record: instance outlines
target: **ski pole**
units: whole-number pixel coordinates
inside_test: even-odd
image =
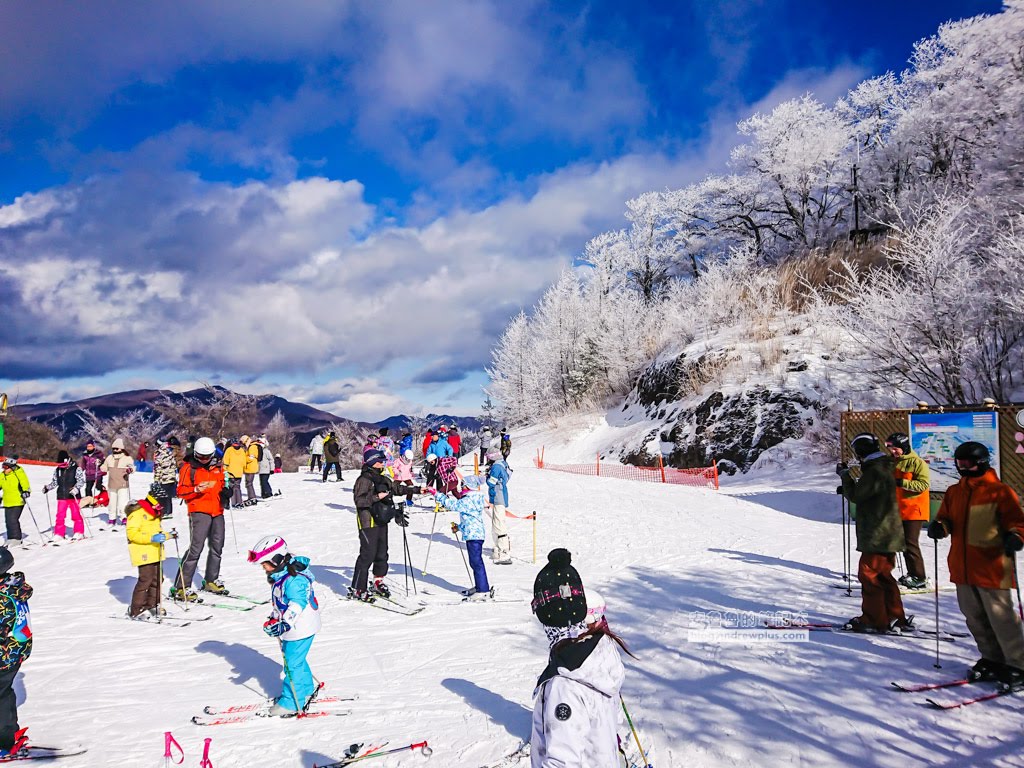
[[[26,500],[25,506],[28,510],[33,521],[33,523],[37,530],[37,532],[44,545],[48,543],[52,543],[53,539],[52,532],[49,539],[45,537],[39,527],[31,507]]]
[[[455,523],[453,522],[452,524],[455,535],[460,544],[459,550],[465,566],[471,587],[475,584],[475,579],[468,565],[465,552],[463,550],[463,540],[462,540]]]
[[[284,642],[279,635],[277,638],[282,655],[283,667],[286,680],[291,690],[297,709],[297,717],[302,717],[306,711],[306,707],[300,704],[288,664],[283,645]]]
[[[168,731],[165,734],[165,741],[164,764],[165,768],[169,768],[172,765],[179,765],[183,763],[184,757],[184,751],[173,736],[172,732]],[[175,760],[173,758],[172,747],[177,749],[179,754],[179,759]]]
[[[1021,591],[1019,582],[1017,578],[1017,570],[1016,557],[1015,555],[1011,558],[1012,560],[1014,577],[1018,601],[1018,612],[1024,622],[1024,606],[1021,602]]]
[[[52,535],[53,523],[53,518],[49,500],[48,495],[44,490],[44,499],[46,500],[46,504],[48,513],[48,517],[50,524],[51,533]]]
[[[941,669],[940,657],[939,608],[939,584],[938,561],[938,541],[933,539],[934,549],[934,595],[935,617],[936,639],[936,660],[934,666],[935,669]]]
[[[237,535],[236,531],[234,518],[233,513],[233,509],[229,506],[228,512],[230,517],[233,537],[234,542],[236,549],[236,553],[239,553],[240,551],[238,547]]]
[[[646,756],[646,754],[640,742],[638,734],[632,720],[625,703],[624,699],[620,692],[620,701],[628,723],[644,764],[643,768],[653,768],[650,764]]]
[[[422,573],[423,577],[427,575],[427,564],[428,564],[431,547],[434,539],[436,528],[437,516],[440,509],[439,505],[435,500],[435,509],[430,540],[428,544],[428,549]]]
[[[178,562],[178,573],[176,587],[174,594],[177,595],[177,588],[180,587],[185,612],[189,610],[188,602],[187,588],[183,580],[183,562],[180,553],[180,547],[178,543],[178,538],[175,531],[174,539],[176,555]],[[162,588],[162,571],[161,573],[161,590]],[[189,517],[190,529],[191,527],[191,520]],[[177,598],[175,598],[175,603],[177,602]]]
[[[214,768],[212,761],[209,756],[212,739],[208,737],[204,739],[203,754],[200,763],[199,768]]]
[[[411,576],[413,585],[414,594],[418,594],[414,571],[412,567],[411,554],[408,543],[406,527],[402,527],[405,569],[406,578],[405,585],[406,596],[408,597],[408,582],[409,576]]]
[[[425,741],[405,746],[381,751],[377,751],[364,755],[351,758],[347,758],[318,768],[343,768],[353,763],[409,750],[411,751],[420,750],[421,754],[426,757],[430,757],[433,751]]]

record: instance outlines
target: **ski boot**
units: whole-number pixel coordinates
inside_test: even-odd
[[[368,590],[371,594],[385,598],[391,598],[391,591],[382,579],[375,579],[373,583],[370,584]]]
[[[1008,692],[1013,691],[1018,691],[1024,689],[1024,669],[1004,665],[999,674],[999,680],[1001,689]]]
[[[27,734],[27,726],[15,732],[13,745],[10,750],[0,750],[0,762],[5,762],[20,758],[28,758],[29,752]]]
[[[161,606],[148,609],[149,614],[154,618],[158,619],[167,615],[166,609]]]
[[[894,619],[890,624],[888,632],[892,634],[905,634],[912,633],[916,628],[914,623],[915,615],[909,615],[902,619]]]
[[[172,587],[169,592],[169,597],[173,600],[185,602],[199,602],[200,599],[194,589],[190,588],[182,590],[178,587]]]
[[[973,665],[968,671],[965,678],[972,682],[984,682],[1000,680],[1004,665],[984,658],[982,658]]]
[[[352,587],[348,587],[347,599],[360,601],[363,602],[374,602],[375,598],[367,591],[357,590]]]
[[[202,585],[202,590],[215,594],[227,596],[229,593],[222,581],[220,579],[210,582],[204,581]]]
[[[129,620],[137,622],[147,622],[153,618],[152,614],[147,611],[143,611],[138,614],[133,616],[130,612],[126,612],[126,616]]]

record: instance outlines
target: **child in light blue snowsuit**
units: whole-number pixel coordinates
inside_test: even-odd
[[[483,492],[483,481],[479,476],[469,475],[463,481],[468,491],[462,498],[439,493],[436,497],[437,502],[449,510],[459,513],[461,519],[457,527],[453,522],[453,529],[460,532],[467,547],[469,562],[474,575],[475,591],[470,595],[470,599],[484,599],[488,596],[490,589],[482,555],[483,544],[486,536],[483,518],[486,501],[486,497]]]
[[[309,569],[309,558],[288,554],[284,541],[278,537],[266,537],[257,544],[257,548],[249,553],[249,561],[261,563],[272,586],[271,602],[272,615],[264,625],[264,632],[280,641],[284,659],[284,679],[282,692],[269,712],[270,716],[288,716],[297,714],[306,708],[316,689],[314,679],[306,657],[321,626],[318,602],[314,593],[314,578]]]

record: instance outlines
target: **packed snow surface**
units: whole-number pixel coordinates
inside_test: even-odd
[[[609,619],[640,659],[628,660],[624,696],[645,738],[654,745],[655,766],[829,766],[1024,765],[1021,702],[1012,696],[945,713],[925,706],[925,694],[898,693],[889,681],[920,682],[959,677],[977,653],[970,639],[942,644],[941,670],[936,670],[934,642],[810,632],[807,642],[693,642],[687,637],[702,612],[756,622],[763,612],[794,611],[816,621],[838,621],[859,614],[859,599],[829,585],[839,584],[843,564],[839,501],[827,468],[732,479],[719,492],[536,470],[525,452],[512,454],[511,509],[518,514],[538,513],[538,564],[532,563],[531,523],[510,520],[515,562],[487,568],[498,594],[521,601],[454,604],[468,580],[446,513],[440,514],[426,576],[422,572],[434,520],[433,507],[417,506],[407,536],[424,611],[410,618],[342,600],[358,549],[349,471],[340,485],[304,473],[274,476],[283,496],[231,515],[222,576],[231,590],[259,597],[270,591],[261,570],[245,561],[245,551],[265,534],[281,534],[294,552],[311,557],[324,623],[309,655],[314,672],[334,695],[359,695],[348,717],[266,721],[202,728],[189,722],[206,705],[247,704],[281,691],[278,644],[261,631],[266,606],[243,612],[194,607],[213,619],[184,627],[140,625],[111,617],[124,613],[134,582],[123,531],[100,530],[105,514],[91,518],[91,540],[13,553],[36,592],[31,604],[36,648],[17,679],[20,720],[37,744],[87,744],[89,753],[62,761],[66,766],[162,766],[164,731],[171,730],[186,752],[185,766],[198,764],[204,737],[213,738],[211,756],[218,768],[259,765],[306,766],[338,760],[349,743],[387,741],[394,747],[427,740],[435,752],[431,758],[407,752],[367,763],[382,766],[474,767],[496,761],[528,737],[533,683],[546,662],[546,641],[528,606],[532,582],[549,548],[567,546],[586,586],[599,589],[608,603]],[[32,510],[43,529],[50,527],[41,488],[51,470],[27,467],[33,485]],[[949,630],[965,631],[952,591],[940,593],[940,623]],[[906,606],[926,628],[934,624],[933,597],[906,596]],[[392,583],[403,589],[401,529],[391,526]],[[180,508],[166,527],[188,530]],[[133,489],[146,488],[148,475],[133,475]],[[172,546],[164,573],[173,574],[177,564]],[[931,572],[933,548],[927,539],[923,549]],[[968,695],[970,686],[933,697]],[[34,530],[27,511],[22,524]]]

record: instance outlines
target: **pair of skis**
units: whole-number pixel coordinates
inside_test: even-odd
[[[266,717],[274,702],[271,698],[259,702],[221,707],[212,705],[204,707],[203,713],[192,718],[194,724],[202,726],[214,726],[248,722],[260,717]],[[355,701],[358,696],[327,696],[319,695],[325,685],[321,682],[303,711],[282,719],[301,719],[334,716],[348,716],[352,710],[333,709],[333,705]]]
[[[418,614],[425,610],[426,605],[416,606],[411,606],[400,601],[392,597],[388,597],[378,594],[374,594],[363,600],[356,599],[350,596],[344,596],[339,598],[354,603],[358,603],[401,615],[408,616],[413,616]]]
[[[927,697],[926,702],[932,707],[943,710],[955,709],[999,698],[1020,692],[1020,689],[1002,687],[997,690],[977,696],[947,701],[942,701]],[[984,681],[973,681],[966,678],[936,683],[918,684],[906,684],[895,682],[890,683],[894,688],[902,692],[915,693],[954,688]]]
[[[778,624],[766,623],[763,628],[773,630],[788,630],[801,629],[809,631],[825,631],[870,637],[908,638],[934,641],[937,634],[940,640],[947,642],[956,642],[957,638],[967,637],[967,634],[916,628],[899,632],[858,632],[851,629],[846,629],[844,625],[833,623],[816,623],[800,622],[788,623],[784,622]]]

